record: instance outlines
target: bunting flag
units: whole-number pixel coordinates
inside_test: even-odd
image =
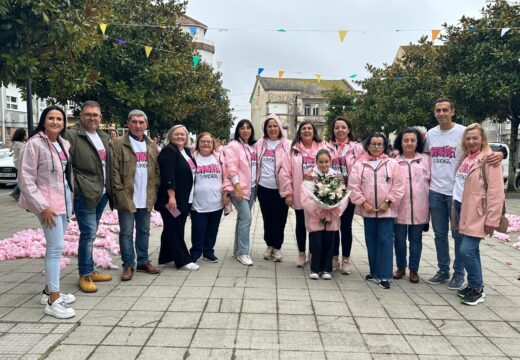
[[[323,103],[322,106],[323,109],[326,110],[328,109],[329,105],[328,103]]]
[[[194,69],[196,69],[198,64],[199,63],[201,58],[199,57],[201,56],[195,55],[193,57],[193,65]]]
[[[189,26],[189,31],[192,37],[194,37],[195,36],[197,32],[197,28],[193,26],[191,26],[190,28]]]
[[[105,35],[106,27],[107,29],[107,24],[105,23],[100,23],[99,26],[101,30],[103,35]]]
[[[357,98],[353,98],[352,101],[352,103],[355,103],[359,100]]]
[[[257,71],[257,75],[260,75],[264,70],[264,68],[260,67],[259,67]]]
[[[276,31],[280,32],[286,32],[286,30],[282,28],[281,28]]]
[[[319,74],[315,74],[318,84],[320,83],[321,79],[321,75]]]
[[[339,37],[341,42],[343,43],[345,37],[348,31],[346,30],[339,30],[338,33]]]
[[[218,72],[221,68],[223,63],[222,61],[217,61],[217,70]]]
[[[435,29],[433,30],[431,30],[432,43],[434,40],[435,42],[435,40],[439,35],[441,31],[442,30]]]
[[[278,78],[282,78],[284,74],[284,71],[279,70],[278,73]]]
[[[116,39],[116,44],[121,45],[125,45],[127,42],[126,41],[122,39],[118,39],[117,41]]]
[[[149,58],[151,52],[153,48],[154,47],[146,46],[145,45],[145,49],[146,57]]]
[[[400,76],[398,76],[394,78],[396,79],[394,80],[399,80],[397,81],[404,79]]]
[[[349,76],[349,77],[353,79],[358,76],[357,75],[357,74],[353,74]]]
[[[502,28],[501,31],[501,37],[502,37],[511,29],[509,28]]]

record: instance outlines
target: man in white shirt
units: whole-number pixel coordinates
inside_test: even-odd
[[[132,110],[128,116],[128,123],[129,134],[113,139],[110,145],[111,152],[112,192],[114,203],[114,208],[118,210],[120,228],[119,241],[123,265],[122,280],[127,281],[132,279],[134,274],[136,251],[137,253],[137,271],[155,275],[160,272],[159,268],[151,264],[148,258],[148,249],[150,230],[150,214],[156,200],[156,196],[160,183],[159,167],[157,162],[158,150],[155,142],[145,135],[148,124],[147,115],[142,110]],[[135,242],[135,252],[133,238],[134,226],[136,231]]]

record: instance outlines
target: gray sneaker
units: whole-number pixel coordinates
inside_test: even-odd
[[[428,283],[431,284],[439,284],[449,279],[450,277],[449,272],[447,273],[440,270],[435,274],[435,275],[427,280]]]
[[[448,284],[447,288],[451,290],[459,290],[463,288],[465,284],[464,276],[454,275],[456,274],[454,274]]]

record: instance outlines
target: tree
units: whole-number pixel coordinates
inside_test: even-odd
[[[326,90],[322,93],[326,96],[328,102],[326,112],[327,131],[332,131],[331,127],[333,122],[336,117],[340,116],[344,116],[351,120],[350,114],[356,106],[358,94],[353,91],[348,91],[334,86],[331,90]]]

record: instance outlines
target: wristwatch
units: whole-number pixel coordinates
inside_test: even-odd
[[[392,201],[388,199],[384,200],[384,201],[389,207],[391,205]]]

